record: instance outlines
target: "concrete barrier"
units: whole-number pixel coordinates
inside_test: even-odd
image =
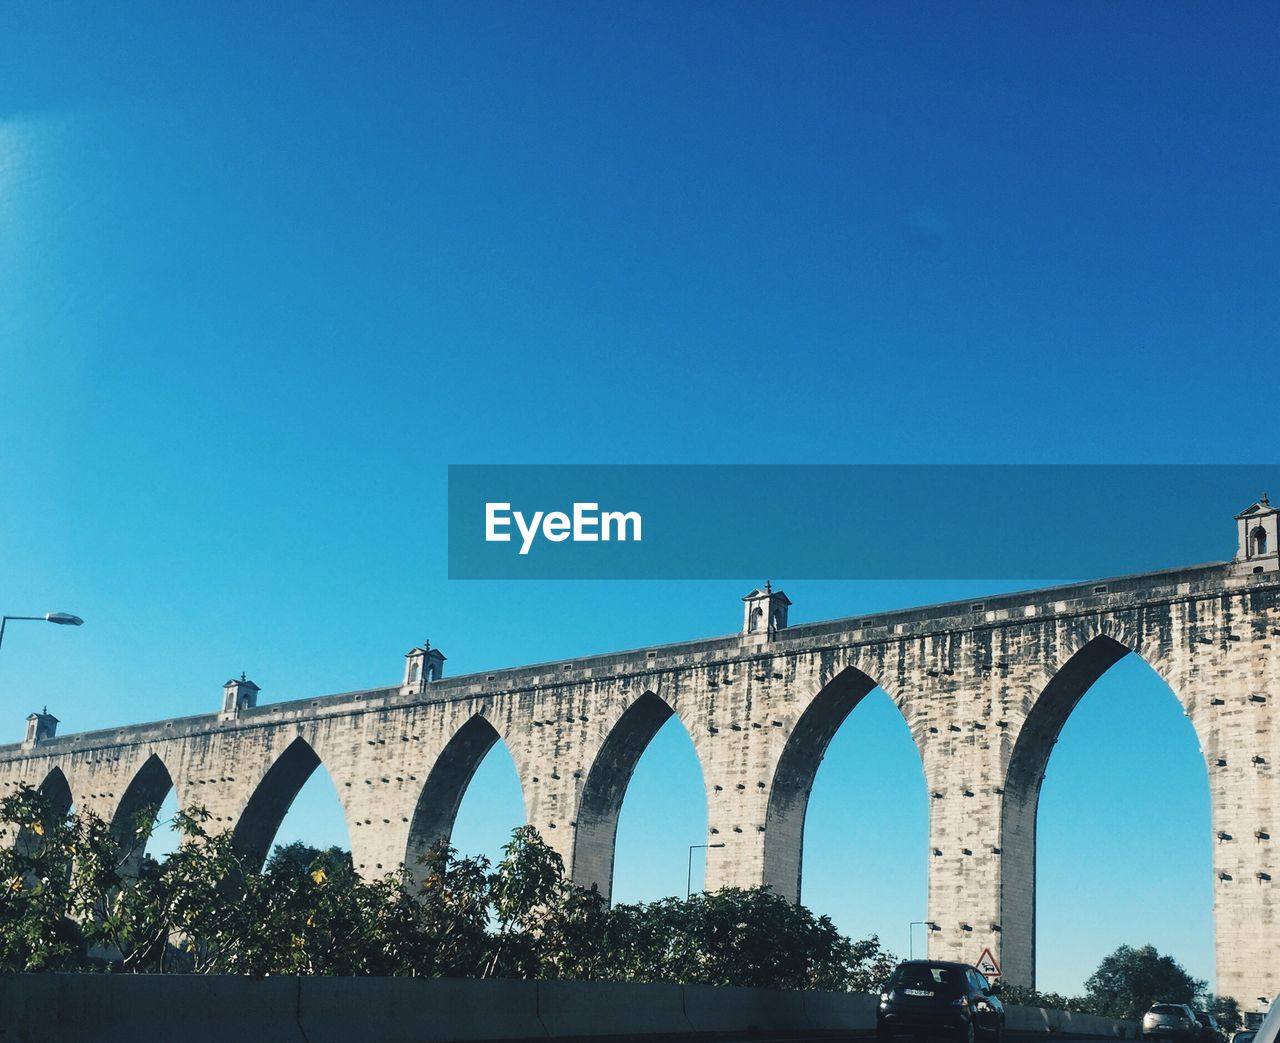
[[[250,978],[189,975],[36,974],[0,976],[0,1043],[138,1043],[139,1039],[204,1043],[332,1043],[433,1043],[622,1036],[664,1039],[699,1033],[869,1032],[875,1027],[875,995],[703,986],[412,978]],[[1006,1026],[1011,1032],[1134,1039],[1137,1026],[1079,1013],[1008,1005]]]
[[[684,1009],[683,989],[680,985],[571,982],[543,982],[537,984],[538,1015],[547,1033],[552,1037],[601,1036],[616,1034],[670,1036],[690,1033],[691,1028]]]
[[[823,1030],[870,1031],[874,1029],[878,998],[876,994],[837,993],[813,991],[802,993],[810,1027]]]
[[[64,974],[0,975],[0,1040],[39,1043],[69,1043],[82,1040],[97,1043],[139,1043],[139,1039],[178,1040],[188,1043],[222,1043],[252,1039],[306,1043],[297,1023],[298,978],[256,979],[191,975]],[[246,1036],[248,1025],[256,1035]]]
[[[691,985],[683,988],[685,1013],[693,1030],[699,1032],[775,1031],[809,1027],[804,1006],[804,993],[739,987]]]
[[[1136,1023],[1104,1018],[1080,1012],[1012,1005],[1006,1005],[1006,1027],[1009,1031],[1047,1033],[1108,1038],[1136,1038],[1138,1027]]]
[[[548,1035],[539,1017],[538,983],[525,981],[458,979],[313,977],[301,979],[298,1021],[309,1043],[350,1043],[359,1039],[379,1043],[439,1043],[510,1038],[533,1039]],[[234,1043],[245,1043],[246,1037],[240,1036]]]

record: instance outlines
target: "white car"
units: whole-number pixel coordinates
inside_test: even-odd
[[[1187,1004],[1156,1003],[1143,1015],[1142,1032],[1144,1038],[1152,1040],[1159,1039],[1167,1040],[1171,1043],[1195,1043],[1202,1035],[1202,1027],[1191,1008]]]

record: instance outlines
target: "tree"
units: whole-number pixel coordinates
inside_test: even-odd
[[[460,858],[451,846],[441,841],[420,858],[420,889],[410,902],[412,930],[401,934],[401,962],[421,976],[481,977],[489,957],[489,938],[490,864],[484,857]]]
[[[607,977],[622,981],[698,984],[727,984],[777,988],[870,991],[878,989],[893,969],[897,959],[883,950],[875,937],[857,943],[838,933],[828,917],[819,917],[766,888],[727,888],[685,898],[670,898],[646,904],[617,906],[606,914],[603,947],[609,962]]]
[[[321,867],[329,875],[353,869],[351,853],[335,845],[323,850],[298,840],[285,845],[275,845],[267,861],[263,871],[269,875],[302,877]]]
[[[1203,1008],[1215,1017],[1223,1031],[1227,1033],[1232,1033],[1242,1028],[1243,1020],[1239,1005],[1236,999],[1226,996],[1221,996],[1211,993],[1206,993],[1201,1000]]]
[[[354,872],[349,852],[294,843],[277,847],[262,869],[241,863],[230,830],[211,831],[209,812],[195,807],[174,817],[182,842],[161,860],[136,857],[155,825],[153,808],[118,834],[93,814],[55,816],[42,794],[26,786],[0,800],[0,835],[18,842],[0,843],[0,972],[115,970],[121,971],[264,975],[415,975],[693,983],[867,991],[879,987],[896,961],[872,938],[857,943],[840,934],[831,922],[765,888],[732,889],[611,909],[596,888],[582,889],[566,879],[562,857],[530,826],[515,830],[496,868],[482,858],[464,859],[445,843],[427,852],[416,875],[401,870],[370,882]]]
[[[87,946],[85,934],[75,913],[84,909],[72,871],[72,854],[81,840],[78,823],[68,817],[53,816],[48,800],[33,788],[23,787],[0,801],[0,817],[6,826],[0,833],[0,972],[62,971],[80,969]]]
[[[1006,984],[1002,986],[1001,998],[1004,1003],[1035,1007],[1064,1010],[1086,1011],[1090,1009],[1088,1002],[1082,997],[1069,997],[1053,992],[1044,992],[1028,987]]]
[[[1102,960],[1098,968],[1085,984],[1087,1001],[1091,1012],[1102,1016],[1128,1020],[1139,1020],[1152,1003],[1161,1002],[1193,1004],[1196,996],[1205,990],[1206,982],[1192,978],[1171,956],[1161,955],[1151,944],[1139,948],[1123,945]]]
[[[492,954],[485,976],[520,977],[536,977],[549,945],[540,937],[566,895],[563,858],[544,842],[535,827],[523,826],[514,830],[511,841],[503,848],[504,856],[490,880],[490,892],[497,928]]]

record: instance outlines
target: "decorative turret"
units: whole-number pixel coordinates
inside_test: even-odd
[[[1249,574],[1266,573],[1280,571],[1280,533],[1276,530],[1280,519],[1280,510],[1270,504],[1264,492],[1259,500],[1236,516],[1238,541],[1238,547],[1234,562],[1237,570]]]
[[[791,602],[781,590],[775,592],[767,581],[763,588],[754,589],[742,599],[744,603],[744,612],[742,634],[747,635],[763,635],[770,639],[787,626],[788,608]]]
[[[443,675],[443,664],[446,658],[439,650],[431,647],[429,640],[425,640],[422,646],[411,649],[406,655],[405,673],[402,688],[403,694],[414,694],[424,692],[426,683],[440,679]]]
[[[224,692],[222,708],[218,718],[223,721],[236,719],[242,710],[256,707],[257,698],[260,688],[242,672],[240,678],[228,680],[224,685]]]
[[[27,726],[23,746],[28,749],[33,747],[38,743],[55,737],[59,719],[48,713],[47,706],[41,712],[30,714],[27,719]]]

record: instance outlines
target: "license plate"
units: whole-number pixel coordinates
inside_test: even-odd
[[[934,996],[934,993],[930,991],[917,989],[903,989],[904,993],[909,996],[926,997],[930,997]]]

